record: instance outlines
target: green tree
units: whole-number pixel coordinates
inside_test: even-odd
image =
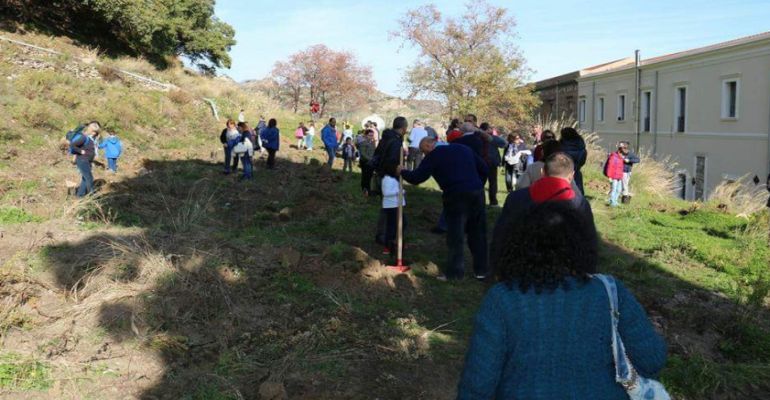
[[[86,43],[96,45],[111,52],[143,55],[158,63],[167,62],[169,58],[185,56],[202,69],[210,72],[219,67],[230,68],[231,60],[228,52],[235,43],[233,28],[214,16],[214,0],[62,0],[54,2],[39,0],[6,0],[5,5],[0,5],[0,13],[22,23],[30,24],[40,29],[68,35]]]
[[[466,10],[460,18],[445,18],[436,6],[431,4],[408,11],[399,22],[399,28],[390,35],[420,49],[420,58],[414,66],[407,70],[404,81],[413,96],[424,94],[441,98],[446,104],[450,115],[472,112],[497,125],[527,120],[539,100],[532,92],[532,88],[524,83],[528,70],[525,65],[525,61],[514,44],[515,34],[515,21],[508,14],[506,9],[492,6],[483,1],[466,3]]]

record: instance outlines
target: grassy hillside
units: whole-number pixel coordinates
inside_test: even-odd
[[[0,124],[0,248],[0,397],[65,399],[156,398],[180,399],[307,398],[447,399],[453,396],[475,311],[487,287],[474,281],[446,284],[433,279],[444,256],[444,237],[427,233],[440,213],[440,199],[434,185],[408,188],[408,257],[415,268],[413,273],[396,276],[380,268],[385,260],[372,240],[379,203],[359,196],[357,175],[321,168],[322,151],[300,152],[288,147],[295,118],[259,96],[244,93],[230,82],[193,76],[179,70],[159,72],[138,60],[104,60],[59,40],[27,35],[21,39],[65,51],[71,56],[48,56],[0,42],[0,101],[7,117]],[[587,186],[602,237],[601,270],[618,275],[634,291],[669,344],[671,357],[662,379],[678,399],[761,399],[770,397],[770,321],[768,295],[767,213],[743,219],[716,204],[696,205],[654,195],[659,170],[648,159],[637,172],[634,204],[614,211],[602,205],[606,184],[599,171],[600,153],[586,167]],[[250,114],[277,115],[285,137],[277,171],[268,171],[259,163],[254,181],[242,183],[220,174],[218,135],[221,123],[214,120],[202,97],[215,99],[223,116],[234,116],[243,105]],[[59,138],[78,121],[97,117],[116,129],[128,146],[118,176],[95,172],[105,182],[98,197],[80,201],[67,197],[65,183],[79,178],[59,148]],[[142,72],[180,87],[179,91],[154,91],[113,75],[96,63]],[[499,210],[490,209],[490,223]]]

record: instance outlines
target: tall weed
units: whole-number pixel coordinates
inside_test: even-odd
[[[735,181],[724,181],[715,188],[709,199],[709,204],[739,215],[740,216],[748,216],[760,212],[766,208],[767,200],[767,193],[764,185],[754,185],[747,176],[744,176]]]

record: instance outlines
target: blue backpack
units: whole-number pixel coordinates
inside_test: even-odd
[[[66,139],[69,144],[69,154],[74,155],[78,154],[74,147],[72,143],[76,140],[83,136],[83,132],[85,128],[85,125],[80,125],[74,129],[67,132],[65,136]],[[86,136],[86,142],[91,139]]]

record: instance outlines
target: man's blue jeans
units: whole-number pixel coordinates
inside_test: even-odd
[[[333,163],[336,156],[336,148],[326,146],[326,151],[328,156],[328,160],[327,165],[328,163],[329,167],[333,167]]]
[[[91,161],[84,158],[78,157],[76,160],[76,164],[77,168],[81,175],[81,184],[76,193],[77,197],[83,197],[88,194],[93,192],[94,179],[92,173],[92,168]]]
[[[611,179],[611,185],[610,198],[609,200],[610,206],[614,207],[618,206],[618,200],[621,194],[622,188],[622,180],[618,179]]]

